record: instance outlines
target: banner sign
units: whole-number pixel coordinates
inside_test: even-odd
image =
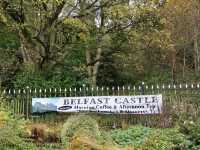
[[[32,101],[32,112],[35,113],[52,112],[50,111],[61,112],[90,112],[111,113],[118,113],[139,114],[157,114],[162,113],[162,95],[141,95],[139,96],[98,96],[76,97],[66,97],[44,98],[33,98]]]

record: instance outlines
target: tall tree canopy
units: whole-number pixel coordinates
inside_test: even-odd
[[[189,74],[193,74],[197,77],[200,70],[199,35],[199,1],[195,1],[177,0],[93,0],[1,0],[0,5],[0,34],[5,36],[0,36],[0,52],[2,57],[0,61],[0,80],[3,84],[17,87],[30,86],[76,86],[86,84],[93,86],[102,85],[115,85],[137,83],[140,79],[149,82],[161,81],[166,82],[175,82],[183,80],[198,80],[198,78],[192,78]]]

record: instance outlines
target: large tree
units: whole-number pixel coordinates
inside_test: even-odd
[[[198,0],[189,1],[185,0],[169,0],[167,4],[163,10],[163,16],[165,16],[166,20],[166,31],[171,34],[170,35],[172,42],[172,46],[174,50],[174,54],[171,60],[173,60],[173,66],[178,66],[177,64],[181,62],[182,66],[183,77],[185,77],[186,72],[188,69],[191,73],[191,69],[193,69],[197,75],[198,73],[199,75],[200,67],[200,59],[199,40],[200,30],[199,26],[200,20],[199,21],[200,15],[200,4]]]
[[[163,35],[160,32],[160,18],[157,10],[163,6],[163,2],[153,0],[147,1],[109,0],[60,0],[56,1],[52,0],[10,0],[12,1],[2,0],[1,3],[1,23],[4,24],[6,23],[7,27],[19,37],[20,45],[20,53],[24,65],[35,70],[41,70],[45,72],[47,68],[55,69],[59,65],[68,65],[67,61],[70,59],[74,59],[80,62],[78,67],[73,67],[74,70],[87,71],[88,81],[89,84],[94,87],[104,79],[102,72],[108,72],[108,70],[104,70],[102,69],[104,65],[116,66],[116,68],[125,66],[119,64],[128,57],[132,60],[144,60],[152,54],[147,50],[157,48],[160,43],[156,43],[158,35]],[[77,54],[78,58],[72,58],[71,55],[75,51],[80,54],[84,54],[84,60]],[[67,72],[70,70],[63,70],[63,72]],[[146,65],[151,67],[149,63]],[[138,64],[137,68],[141,68]],[[109,63],[110,62],[114,63],[114,65]],[[146,56],[143,58],[140,56]]]

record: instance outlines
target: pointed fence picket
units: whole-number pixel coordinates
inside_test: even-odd
[[[103,126],[115,127],[120,126],[127,124],[142,124],[147,126],[151,126],[168,127],[173,125],[175,116],[178,117],[186,112],[194,118],[195,118],[199,115],[200,89],[200,84],[163,84],[147,85],[143,83],[143,84],[136,86],[135,85],[131,86],[116,86],[108,87],[104,86],[98,87],[86,87],[85,85],[81,87],[65,88],[51,88],[39,89],[35,88],[27,87],[23,89],[6,89],[2,90],[4,94],[8,99],[6,103],[8,108],[10,108],[12,112],[15,116],[21,116],[27,119],[31,119],[37,121],[46,121],[55,123],[60,121],[64,121],[66,118],[75,113],[53,113],[33,114],[31,113],[32,109],[32,98],[62,97],[97,96],[118,96],[125,95],[129,96],[134,95],[140,95],[163,94],[163,113],[155,115],[144,115],[122,114],[112,114],[88,113],[89,115],[94,116],[98,119],[99,123]]]

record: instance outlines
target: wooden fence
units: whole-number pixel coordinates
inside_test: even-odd
[[[135,124],[142,124],[148,126],[165,127],[169,127],[173,126],[177,119],[181,119],[181,117],[186,117],[189,119],[196,119],[199,114],[200,94],[200,84],[193,84],[163,85],[146,85],[144,84],[139,86],[105,87],[98,87],[94,88],[84,87],[64,89],[60,88],[37,89],[33,89],[29,87],[22,89],[6,89],[2,91],[8,98],[7,105],[11,110],[15,116],[21,116],[27,119],[38,122],[44,121],[52,124],[64,122],[66,118],[72,115],[76,115],[79,113],[59,113],[51,112],[53,113],[33,114],[31,113],[32,109],[32,98],[62,97],[83,96],[120,96],[124,95],[128,96],[135,95],[140,95],[163,94],[163,113],[155,115],[144,115],[122,114],[113,114],[89,113],[85,113],[94,117],[98,120],[99,124],[103,127],[118,127]]]

